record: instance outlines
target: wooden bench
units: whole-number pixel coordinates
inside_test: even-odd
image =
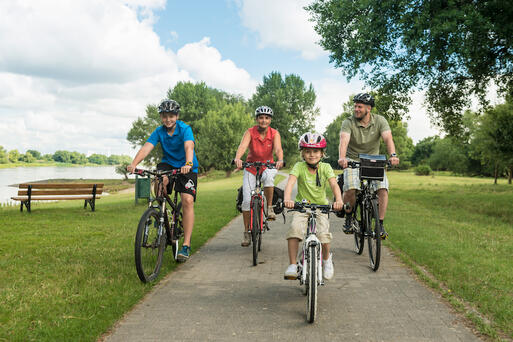
[[[103,189],[103,184],[87,184],[57,183],[52,184],[44,183],[25,183],[19,185],[18,195],[10,198],[21,202],[20,211],[23,211],[23,206],[27,207],[27,212],[31,212],[31,201],[40,200],[84,200],[84,209],[86,208],[88,203],[93,211],[95,210],[95,200],[100,199]]]

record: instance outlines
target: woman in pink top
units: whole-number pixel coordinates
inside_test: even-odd
[[[242,168],[242,162],[241,158],[249,147],[249,151],[246,162],[252,162],[256,161],[265,162],[269,161],[274,162],[273,155],[273,151],[277,158],[276,165],[276,169],[265,169],[262,174],[262,184],[264,187],[264,192],[268,205],[268,220],[275,220],[275,214],[272,207],[272,203],[274,187],[274,178],[278,169],[283,166],[283,152],[281,144],[281,138],[278,131],[270,127],[273,115],[272,108],[265,106],[259,106],[255,112],[255,117],[257,124],[246,131],[239,146],[234,159],[237,168]],[[243,177],[243,197],[242,208],[244,223],[244,237],[241,246],[245,247],[249,246],[251,240],[248,232],[250,220],[250,205],[251,191],[256,185],[255,169],[245,169]]]

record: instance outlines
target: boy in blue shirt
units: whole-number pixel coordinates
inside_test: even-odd
[[[128,172],[133,172],[136,167],[153,149],[160,142],[163,152],[162,162],[157,165],[158,170],[181,169],[181,173],[174,183],[174,190],[180,193],[183,212],[184,241],[182,247],[177,256],[179,261],[186,261],[190,255],[190,241],[193,229],[194,221],[194,202],[196,198],[198,163],[194,149],[194,137],[190,126],[179,120],[180,105],[175,100],[164,100],[158,108],[163,125],[155,129],[141,149],[139,150],[131,164],[127,168]],[[164,177],[164,184],[167,192],[171,192],[173,184],[170,184],[168,177]]]

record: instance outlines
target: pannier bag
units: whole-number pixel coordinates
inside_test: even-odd
[[[284,208],[284,192],[281,188],[275,187],[274,186],[273,201],[272,200],[273,207],[275,214],[279,214],[283,212]],[[243,197],[243,192],[242,187],[243,186],[239,187],[237,191],[236,206],[237,211],[242,212],[241,205],[242,205]]]
[[[359,154],[360,164],[360,179],[383,181],[384,175],[385,167],[387,160],[385,155],[377,155]]]

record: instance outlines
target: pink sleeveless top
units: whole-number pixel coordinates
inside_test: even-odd
[[[273,157],[273,146],[274,138],[278,131],[270,127],[268,127],[266,135],[264,139],[262,139],[258,130],[258,126],[255,125],[248,130],[251,136],[251,140],[249,146],[249,152],[246,161],[249,162],[253,162],[257,161],[264,162],[271,161],[269,162],[274,162]],[[253,174],[256,174],[256,169],[252,167],[246,170]]]

